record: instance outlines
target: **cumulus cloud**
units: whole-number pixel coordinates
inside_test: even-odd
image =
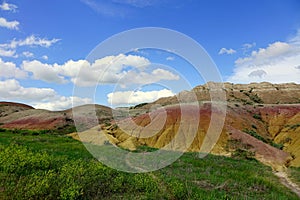
[[[112,104],[113,105],[129,105],[142,103],[147,102],[152,102],[160,98],[165,97],[173,96],[175,95],[171,90],[163,89],[162,90],[154,91],[145,91],[147,92],[141,91],[120,91],[112,93],[110,93],[107,95],[108,99],[108,103]]]
[[[33,79],[40,80],[42,80],[49,83],[57,83],[59,84],[66,83],[66,81],[63,76],[59,75],[58,74],[56,65],[55,63],[54,67],[51,65],[42,63],[39,61],[36,60],[32,61],[23,61],[22,64],[22,69],[32,74]]]
[[[4,62],[0,57],[0,80],[4,78],[26,78],[28,74],[19,68],[17,68],[15,64],[11,62]]]
[[[150,72],[146,72],[132,71],[134,70],[125,73],[118,81],[117,83],[121,85],[121,87],[125,88],[127,86],[125,85],[136,84],[149,84],[158,82],[162,80],[178,80],[181,78],[177,75],[176,75],[169,71],[159,68],[157,68]]]
[[[7,79],[9,80],[0,81],[0,96],[1,100],[12,101],[10,100],[17,101],[15,100],[26,102],[31,105],[32,105],[36,108],[51,110],[62,110],[70,108],[73,106],[75,106],[92,103],[92,99],[87,98],[83,98],[74,96],[69,97],[61,96],[55,92],[52,88],[43,88],[25,87],[21,86],[17,80],[13,79]]]
[[[8,28],[9,29],[14,30],[18,30],[19,28],[19,24],[21,24],[17,21],[16,20],[12,21],[7,21],[5,18],[1,17],[0,18],[0,27]]]
[[[239,65],[250,65],[248,64],[255,65],[262,65],[266,63],[275,62],[289,56],[299,52],[299,47],[297,47],[285,42],[279,42],[279,41],[271,44],[266,48],[260,48],[260,49],[256,51],[252,51],[251,55],[247,57],[237,59],[235,63]]]
[[[220,55],[227,54],[231,55],[232,54],[236,53],[236,50],[229,48],[231,49],[221,48],[218,54]]]
[[[241,83],[258,82],[267,81],[275,83],[292,82],[300,82],[300,71],[294,66],[298,66],[300,62],[300,31],[298,34],[291,39],[285,42],[278,41],[270,44],[265,48],[260,48],[257,50],[252,52],[249,56],[238,58],[235,62],[235,66],[233,74],[228,78],[228,81]]]
[[[68,109],[73,107],[92,103],[92,100],[88,98],[72,97],[73,96],[69,97],[62,96],[60,97],[59,97],[54,100],[53,100],[46,102],[33,103],[32,105],[36,108],[50,110],[55,110],[55,111],[59,110],[63,110]]]
[[[47,88],[25,88],[22,86],[20,84],[17,80],[13,79],[7,79],[9,80],[0,81],[0,95],[1,99],[9,100],[13,99],[14,100],[19,99],[17,100],[36,101],[43,101],[47,100],[52,99],[57,95],[55,91],[53,89]]]
[[[49,82],[62,83],[69,81],[73,82],[76,86],[94,86],[100,83],[103,84],[112,84],[117,83],[124,86],[129,84],[152,83],[162,80],[178,80],[179,77],[171,72],[163,69],[158,68],[151,71],[146,71],[148,66],[151,64],[149,60],[141,56],[127,55],[121,54],[117,56],[109,56],[96,60],[93,64],[85,60],[80,60],[76,61],[70,60],[62,65],[54,64],[53,65],[41,63],[40,61],[23,61],[22,68],[26,71],[32,73],[33,78]]]
[[[0,5],[0,9],[6,11],[11,11],[15,12],[18,7],[16,5],[7,3],[8,2],[2,1],[4,2]]]

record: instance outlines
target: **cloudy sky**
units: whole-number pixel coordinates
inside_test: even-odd
[[[160,27],[174,30],[182,33],[190,37],[201,45],[215,63],[219,70],[223,81],[238,83],[260,82],[265,81],[276,83],[293,82],[300,83],[300,2],[296,0],[255,0],[251,1],[229,0],[220,1],[216,0],[80,0],[28,0],[24,1],[14,0],[0,1],[0,101],[13,101],[26,103],[38,108],[43,108],[53,110],[61,110],[75,105],[94,103],[116,106],[132,105],[144,102],[149,102],[161,97],[171,96],[183,90],[188,90],[207,81],[195,70],[191,64],[174,52],[155,49],[134,49],[130,52],[111,54],[91,60],[86,58],[97,45],[114,35],[134,28],[151,27]]]

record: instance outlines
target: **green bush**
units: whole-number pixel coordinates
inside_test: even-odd
[[[282,150],[284,146],[284,144],[280,143],[276,143],[269,139],[265,139],[265,138],[256,133],[256,131],[252,130],[245,129],[242,131],[252,136],[261,141],[270,145],[274,147]]]
[[[254,114],[253,117],[254,119],[261,120],[262,122],[262,118],[260,114]]]
[[[255,152],[249,150],[243,149],[238,148],[238,149],[235,150],[232,155],[233,158],[241,159],[254,160],[255,160]]]

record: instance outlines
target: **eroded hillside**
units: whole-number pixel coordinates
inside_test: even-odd
[[[212,112],[219,116],[218,112],[222,113],[222,110],[212,109],[210,101],[210,93],[215,86],[220,86],[220,83],[208,83],[204,85],[195,87],[192,91],[184,91],[173,97],[163,98],[151,103],[145,103],[129,108],[129,114],[124,108],[115,110],[104,106],[96,105],[86,105],[63,111],[57,112],[36,109],[22,104],[6,103],[0,104],[0,122],[2,128],[17,129],[37,129],[62,130],[72,127],[75,132],[74,118],[77,130],[82,131],[79,138],[77,134],[73,134],[74,137],[83,141],[99,144],[107,144],[108,140],[112,143],[124,148],[134,149],[142,145],[159,148],[167,147],[174,150],[186,150],[195,152],[203,150],[203,140],[212,136],[207,134],[211,120]],[[277,169],[287,166],[300,166],[300,152],[299,148],[300,142],[300,85],[292,83],[286,84],[257,83],[245,84],[238,84],[224,83],[222,89],[225,93],[227,101],[218,103],[227,103],[226,118],[220,135],[214,132],[211,140],[205,140],[205,144],[209,141],[213,144],[210,152],[218,155],[241,156],[251,159],[253,157]],[[100,132],[108,136],[100,140],[97,136]],[[182,117],[182,111],[189,114]],[[195,112],[199,114],[199,119],[195,116]],[[178,104],[178,97],[183,104]],[[193,100],[195,94],[198,101]],[[158,109],[156,105],[164,107]],[[132,119],[134,123],[130,123]]]

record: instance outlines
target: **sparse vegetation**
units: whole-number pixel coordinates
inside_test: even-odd
[[[233,139],[235,140],[229,140],[226,147],[228,149],[226,150],[232,151],[232,157],[236,159],[240,159],[255,160],[255,152],[254,152],[250,150],[253,146],[242,143],[241,140],[237,140]]]
[[[284,146],[284,144],[280,143],[279,144],[274,142],[270,139],[267,139],[258,134],[257,133],[256,131],[247,129],[245,129],[242,131],[261,141],[270,145],[274,147],[282,150]]]
[[[257,129],[256,125],[252,124],[251,126],[253,129]]]
[[[105,126],[107,127],[112,125],[111,124],[110,122],[105,122]]]
[[[296,130],[299,126],[300,128],[300,123],[296,124],[287,125],[285,126],[291,130]]]
[[[273,175],[271,169],[254,160],[236,159],[210,155],[200,160],[198,153],[185,153],[181,158],[171,165],[163,169],[151,173],[137,174],[124,173],[107,167],[96,161],[86,150],[82,143],[62,135],[41,134],[36,136],[30,135],[23,135],[21,131],[14,134],[9,131],[1,132],[0,143],[0,199],[246,199],[297,199],[296,195],[278,183],[278,178]],[[151,151],[156,149],[142,147],[137,151]]]
[[[129,108],[131,109],[136,109],[144,106],[148,104],[149,103],[141,103],[135,106]]]
[[[245,149],[237,148],[239,149],[237,149],[232,153],[232,157],[235,158],[240,159],[255,160],[255,152]]]
[[[300,168],[298,167],[299,168],[294,167],[290,167],[292,168],[289,168],[288,173],[290,178],[294,181],[299,185],[300,185]]]
[[[264,103],[262,99],[256,94],[253,94],[252,92],[253,88],[250,88],[252,89],[248,92],[244,92],[245,95],[249,97],[249,99],[255,103],[263,104]]]
[[[260,114],[254,114],[253,117],[255,119],[262,121],[262,118]]]
[[[292,142],[292,138],[288,137],[287,137],[280,143],[284,144],[287,143],[291,143]]]

